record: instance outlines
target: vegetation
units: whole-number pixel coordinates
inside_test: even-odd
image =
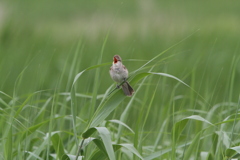
[[[82,1],[73,2],[57,1],[38,1],[23,0],[18,2],[0,2],[0,9],[1,13],[0,20],[0,134],[0,159],[27,160],[37,159],[42,160],[52,160],[56,159],[67,160],[83,159],[88,160],[103,160],[108,159],[115,160],[140,159],[149,160],[180,159],[219,160],[238,159],[240,155],[240,140],[239,136],[240,104],[240,68],[239,39],[240,35],[239,8],[240,2],[194,2],[189,0],[185,3],[178,1],[124,1],[118,2],[98,1],[94,2]],[[112,57],[116,54],[120,54],[130,73],[129,81],[135,92],[132,97],[126,97],[120,89],[115,89],[116,85],[109,76],[109,68],[112,62]]]

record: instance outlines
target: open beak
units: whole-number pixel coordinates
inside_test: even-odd
[[[115,65],[118,61],[114,56],[114,61],[113,61]]]

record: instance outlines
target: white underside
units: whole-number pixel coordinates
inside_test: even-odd
[[[128,70],[123,66],[121,62],[117,62],[115,65],[114,62],[110,70],[110,72],[111,78],[115,81],[119,83],[123,82],[124,79],[127,79],[128,75]]]

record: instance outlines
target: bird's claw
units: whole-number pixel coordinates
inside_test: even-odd
[[[128,79],[124,78],[122,83],[120,84],[127,82],[127,80]],[[118,85],[117,83],[116,88],[119,89],[121,85]]]
[[[119,89],[121,87],[118,85],[116,85],[116,88]]]

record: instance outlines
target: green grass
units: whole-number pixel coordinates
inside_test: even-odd
[[[7,2],[0,4],[4,18],[0,18],[0,145],[0,159],[27,160],[38,159],[42,160],[65,159],[72,159],[97,160],[114,159],[119,160],[132,159],[157,160],[172,159],[226,160],[240,158],[239,120],[240,88],[239,22],[239,2],[230,3],[221,0],[218,4],[211,2],[192,2],[184,3],[172,1],[163,2],[159,1],[140,2],[116,1],[110,3],[106,1],[92,2],[79,1],[74,3],[47,1],[36,2],[26,0],[19,2]],[[129,81],[135,90],[135,94],[131,97],[126,97],[121,90],[115,90],[115,84],[109,76],[109,68],[112,62],[112,57],[116,54],[120,54],[130,73]]]

